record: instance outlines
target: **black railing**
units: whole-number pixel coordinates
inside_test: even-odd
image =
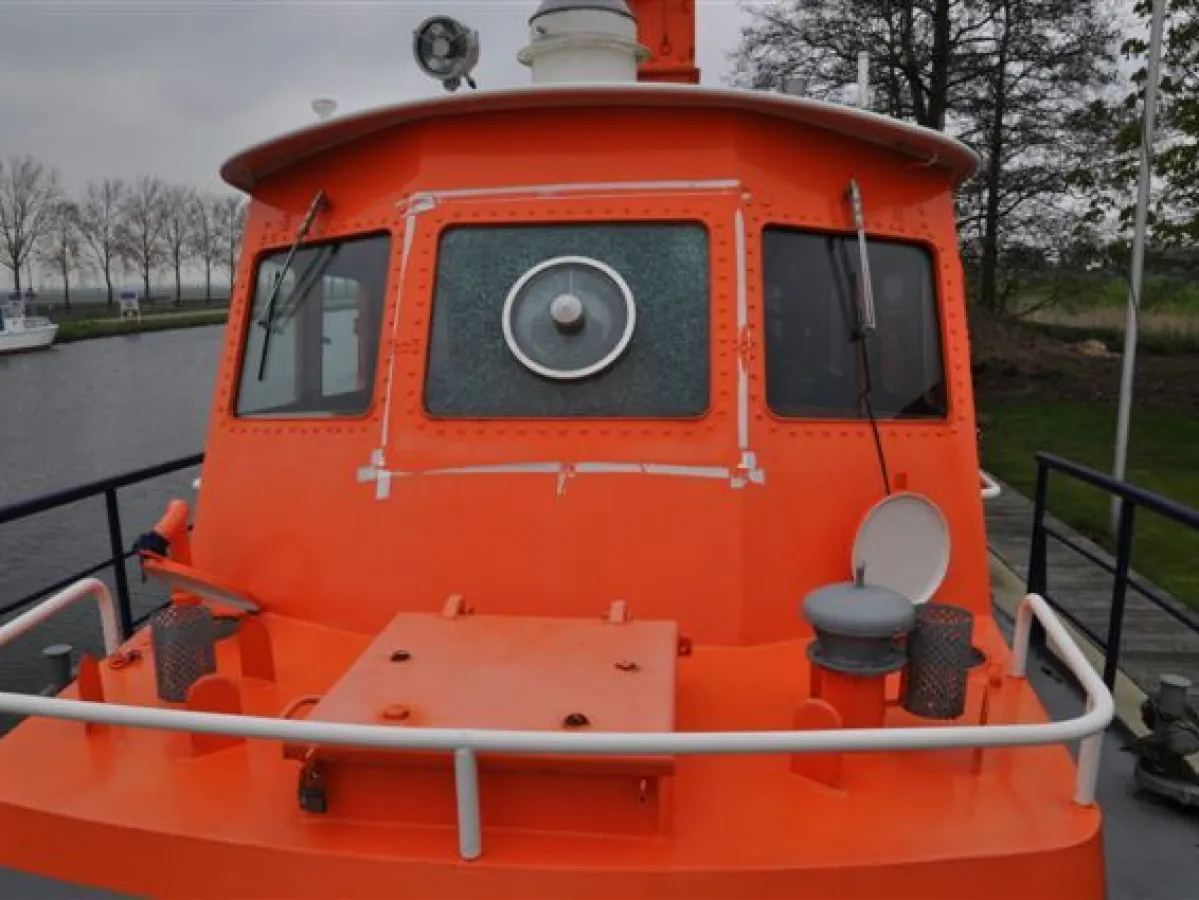
[[[1128,587],[1193,632],[1199,633],[1199,618],[1175,599],[1132,574],[1130,568],[1137,508],[1143,508],[1199,532],[1199,511],[1100,472],[1049,453],[1036,453],[1038,470],[1027,582],[1027,591],[1039,594],[1104,651],[1104,681],[1110,689],[1114,687],[1119,663]],[[1045,522],[1050,475],[1054,470],[1104,491],[1119,500],[1119,506],[1114,565]],[[1099,634],[1053,599],[1048,590],[1048,541],[1050,537],[1084,557],[1114,577],[1106,635]]]
[[[0,526],[87,499],[104,496],[111,557],[0,607],[0,617],[19,611],[83,578],[95,575],[109,568],[113,568],[119,624],[123,638],[128,638],[142,622],[134,619],[129,585],[124,563],[134,556],[134,550],[125,550],[118,491],[123,488],[202,464],[204,454],[200,453],[26,500],[0,508]]]

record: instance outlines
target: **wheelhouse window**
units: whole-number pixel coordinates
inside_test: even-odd
[[[242,364],[236,407],[237,416],[275,417],[350,416],[364,414],[371,404],[391,238],[386,234],[301,246],[287,266],[288,248],[264,256],[257,267],[253,304]]]
[[[866,416],[864,361],[869,367],[870,404],[877,418],[943,418],[947,411],[947,395],[942,356],[938,308],[933,284],[931,256],[924,247],[892,241],[868,240],[868,252],[877,329],[865,339],[865,361],[858,342],[861,271],[857,237],[771,227],[763,232],[765,292],[767,404],[780,417],[858,419]]]
[[[607,223],[597,224],[494,225],[453,227],[442,234],[439,244],[425,391],[425,408],[433,416],[481,418],[674,418],[702,416],[709,404],[709,250],[707,229],[695,223]]]

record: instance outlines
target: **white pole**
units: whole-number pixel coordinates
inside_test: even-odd
[[[870,104],[869,89],[869,54],[861,51],[858,55],[858,106],[863,109],[868,109]]]
[[[1143,116],[1140,169],[1136,206],[1129,295],[1127,304],[1126,325],[1113,474],[1116,479],[1123,480],[1125,476],[1141,295],[1147,220],[1151,183],[1157,97],[1166,0],[1154,0]],[[1111,534],[1117,534],[1120,502],[1113,496],[1111,503]]]

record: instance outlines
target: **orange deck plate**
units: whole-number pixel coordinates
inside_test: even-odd
[[[452,617],[422,613],[399,613],[306,717],[313,720],[355,723],[393,723],[398,727],[505,729],[560,732],[564,730],[648,732],[675,730],[675,683],[678,629],[675,622],[635,621],[614,624],[601,620],[475,615]],[[580,729],[567,729],[565,719],[579,713],[590,723]],[[319,756],[346,756],[348,751],[322,747]]]

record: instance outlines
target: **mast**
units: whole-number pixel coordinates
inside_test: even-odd
[[[1125,477],[1141,296],[1144,254],[1151,183],[1155,128],[1155,118],[1165,14],[1166,0],[1155,0],[1153,8],[1143,115],[1140,168],[1136,206],[1121,383],[1119,396],[1117,430],[1113,476],[1122,482]],[[1110,509],[1112,534],[1119,532],[1120,500],[1113,496]]]

